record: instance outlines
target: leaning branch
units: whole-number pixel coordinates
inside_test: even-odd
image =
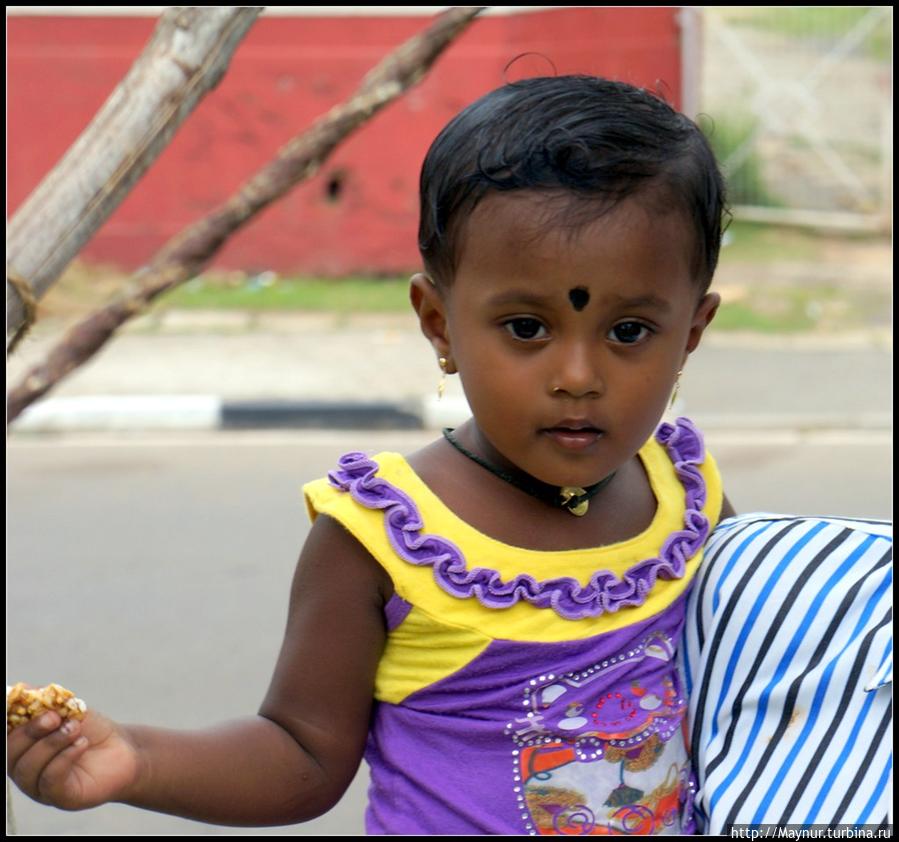
[[[440,14],[430,26],[391,53],[365,77],[355,95],[318,120],[311,128],[288,143],[275,158],[246,183],[232,198],[168,242],[147,266],[133,277],[137,291],[110,304],[73,327],[42,363],[29,371],[8,397],[8,422],[14,420],[24,409],[97,352],[126,321],[143,312],[157,297],[198,274],[231,236],[260,211],[284,195],[298,183],[316,172],[335,147],[358,127],[420,80],[450,43],[458,36],[484,7],[457,7]]]

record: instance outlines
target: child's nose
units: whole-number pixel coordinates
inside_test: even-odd
[[[554,395],[564,394],[573,397],[597,397],[603,394],[605,390],[598,363],[587,343],[568,343],[560,348],[551,389]]]

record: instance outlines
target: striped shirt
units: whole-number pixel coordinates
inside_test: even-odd
[[[732,824],[885,824],[890,822],[892,745],[891,700],[892,662],[891,603],[892,526],[883,521],[753,514],[723,520],[710,539],[690,599],[682,659],[690,700],[690,730],[698,783],[696,805],[698,824],[706,833],[721,834]]]

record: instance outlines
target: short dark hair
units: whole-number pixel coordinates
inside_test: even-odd
[[[574,201],[566,203],[565,222],[576,227],[592,221],[623,199],[640,192],[651,195],[657,210],[679,209],[687,215],[696,234],[691,267],[703,293],[708,288],[717,264],[726,209],[724,181],[708,142],[696,124],[653,93],[625,83],[581,75],[530,78],[495,89],[463,110],[442,130],[429,149],[421,171],[419,246],[426,270],[439,286],[450,286],[458,262],[462,224],[487,193],[522,189],[563,193]]]

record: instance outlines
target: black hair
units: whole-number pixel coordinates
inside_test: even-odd
[[[573,75],[532,78],[504,85],[465,108],[441,132],[428,150],[421,172],[419,246],[426,270],[439,287],[450,286],[457,265],[465,221],[488,192],[532,190],[563,194],[573,200],[564,203],[565,223],[578,227],[592,221],[623,199],[638,193],[651,199],[660,212],[674,207],[687,215],[696,233],[692,261],[695,279],[705,293],[717,264],[726,209],[724,181],[707,140],[696,124],[651,92],[623,83],[591,76]]]

